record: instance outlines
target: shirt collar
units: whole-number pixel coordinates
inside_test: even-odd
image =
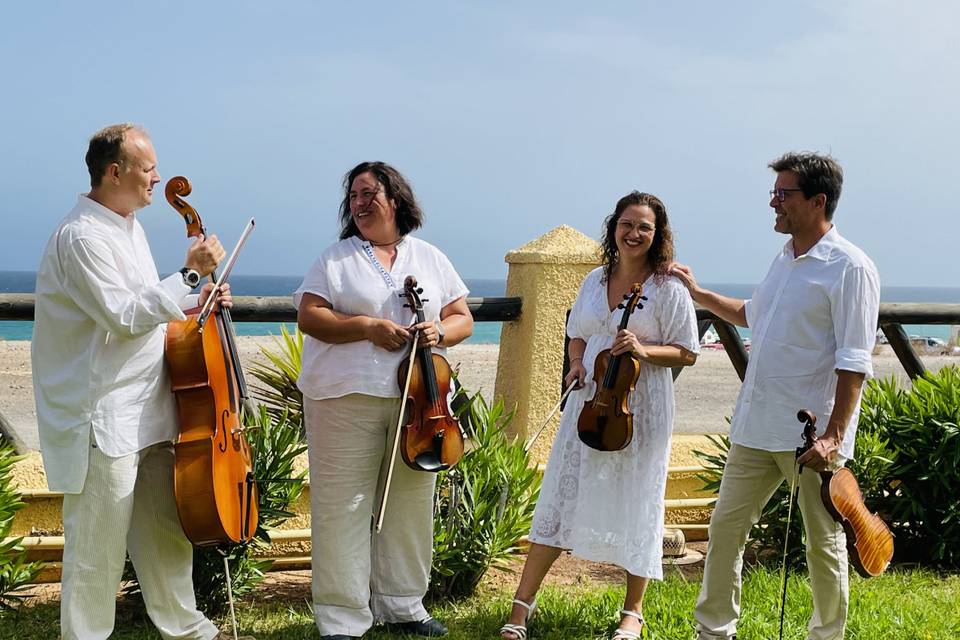
[[[131,213],[130,215],[125,217],[113,211],[89,197],[88,193],[78,195],[78,202],[88,210],[93,213],[99,218],[119,228],[129,232],[133,227],[135,221],[136,212]]]
[[[831,227],[802,257],[808,257],[826,262],[827,261],[840,236],[836,229],[836,225],[831,225]],[[782,254],[789,259],[795,259],[793,247],[793,240],[791,237],[783,247]]]

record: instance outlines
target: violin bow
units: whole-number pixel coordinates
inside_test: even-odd
[[[219,296],[220,289],[229,276],[243,246],[255,226],[255,218],[250,218],[228,259],[224,268],[216,279],[214,289],[212,290],[198,316],[197,324],[202,328],[212,309],[213,303]]]
[[[524,445],[524,451],[528,452],[536,441],[540,436],[553,416],[557,412],[573,389],[574,389],[578,381],[573,380],[562,395],[560,399],[548,414],[537,431]]]
[[[408,359],[408,369],[400,407],[393,445],[383,492],[375,520],[375,532],[379,534],[382,528],[389,491],[396,459],[401,439],[401,430],[413,372],[420,331],[416,330],[413,335],[410,352]]]
[[[791,482],[790,495],[784,540],[781,569],[781,578],[782,582],[781,593],[779,630],[779,640],[783,640],[783,628],[785,612],[785,603],[787,584],[786,568],[789,536],[792,519],[792,512],[799,488],[798,483],[799,476],[804,466],[795,462],[793,477]],[[815,439],[815,429],[816,417],[810,412],[806,410],[800,410],[797,415],[798,420],[805,423],[804,432],[805,446],[797,448],[795,458],[799,458],[810,447]]]

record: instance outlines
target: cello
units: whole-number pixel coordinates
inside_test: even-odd
[[[374,521],[375,531],[381,530],[398,449],[405,464],[415,471],[438,472],[451,468],[462,458],[464,451],[464,435],[458,419],[448,400],[452,395],[451,390],[454,383],[451,368],[444,357],[433,352],[430,346],[418,346],[419,331],[412,336],[409,358],[404,359],[398,368],[397,377],[402,396],[394,442],[382,496]],[[405,278],[403,296],[408,302],[404,305],[414,312],[417,324],[425,321],[423,302],[429,301],[420,297],[423,292],[414,276],[410,275]]]
[[[190,312],[185,320],[169,322],[167,332],[165,354],[177,407],[179,432],[175,447],[174,489],[178,513],[185,535],[194,545],[203,546],[247,542],[253,537],[258,525],[258,496],[251,451],[241,421],[241,410],[247,399],[247,390],[237,351],[229,308],[214,308],[211,316],[205,312]],[[202,222],[194,208],[182,199],[193,191],[189,182],[185,177],[173,177],[165,186],[167,201],[184,217],[188,238],[207,234]],[[211,273],[211,280],[216,282],[216,275]],[[216,288],[209,296],[216,296]]]
[[[834,520],[842,525],[846,534],[847,544],[850,560],[858,573],[866,578],[878,576],[886,569],[892,559],[894,551],[893,535],[883,520],[865,506],[862,494],[855,477],[849,469],[843,467],[835,471],[821,471],[821,501]],[[797,415],[798,420],[804,424],[803,434],[806,445],[797,449],[798,457],[813,446],[816,439],[816,418],[809,410],[800,410]]]
[[[633,438],[633,417],[628,404],[629,393],[633,391],[640,372],[640,361],[628,352],[613,356],[609,348],[597,353],[592,377],[596,385],[594,396],[584,404],[578,419],[578,436],[583,443],[592,448],[602,451],[615,451],[624,449]],[[635,283],[618,308],[624,309],[618,328],[618,332],[626,328],[631,314],[637,308],[643,309],[642,300],[647,300],[642,294],[642,283]]]

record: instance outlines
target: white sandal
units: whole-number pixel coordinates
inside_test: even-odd
[[[504,633],[509,633],[514,635],[516,640],[527,640],[528,635],[527,626],[537,608],[536,598],[531,604],[516,598],[511,603],[522,606],[527,611],[524,625],[520,625],[507,623],[502,626],[498,632],[502,639]]]
[[[620,612],[621,616],[630,616],[636,618],[640,623],[641,627],[640,631],[635,631],[617,628],[610,640],[636,640],[640,638],[645,621],[641,613],[625,609]]]

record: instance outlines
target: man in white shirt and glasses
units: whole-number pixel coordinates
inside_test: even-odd
[[[774,231],[791,236],[748,301],[730,298],[700,287],[688,266],[675,264],[672,271],[685,283],[695,301],[728,322],[751,329],[751,354],[730,427],[731,446],[710,525],[708,550],[702,586],[694,612],[699,640],[735,639],[740,607],[742,556],[748,533],[780,483],[793,480],[796,448],[803,445],[802,428],[796,413],[803,408],[812,411],[826,428],[813,447],[798,459],[810,472],[800,474],[798,506],[802,512],[807,544],[807,562],[813,595],[813,614],[808,626],[808,640],[842,640],[849,601],[848,564],[844,530],[828,513],[820,500],[819,471],[838,468],[852,456],[862,385],[872,374],[872,359],[878,318],[880,286],[877,270],[865,253],[840,235],[831,221],[842,189],[842,169],[832,157],[808,153],[788,153],[768,165],[777,175],[769,204],[776,213]]]
[[[127,552],[133,562],[150,617],[164,639],[203,640],[225,637],[196,607],[192,576],[192,546],[183,534],[173,497],[173,441],[177,432],[175,407],[164,361],[166,322],[185,318],[183,310],[202,304],[214,288],[208,282],[196,296],[190,291],[224,259],[225,251],[215,236],[197,239],[188,248],[183,270],[160,280],[143,230],[135,212],[151,203],[154,188],[160,181],[154,149],[146,131],[131,124],[107,126],[91,138],[86,157],[92,188],[57,226],[44,251],[37,277],[32,362],[41,450],[50,489],[63,492],[64,545],[61,602],[61,632],[63,640],[102,640],[113,632],[116,596]],[[230,292],[224,287],[220,303],[230,306]]]

